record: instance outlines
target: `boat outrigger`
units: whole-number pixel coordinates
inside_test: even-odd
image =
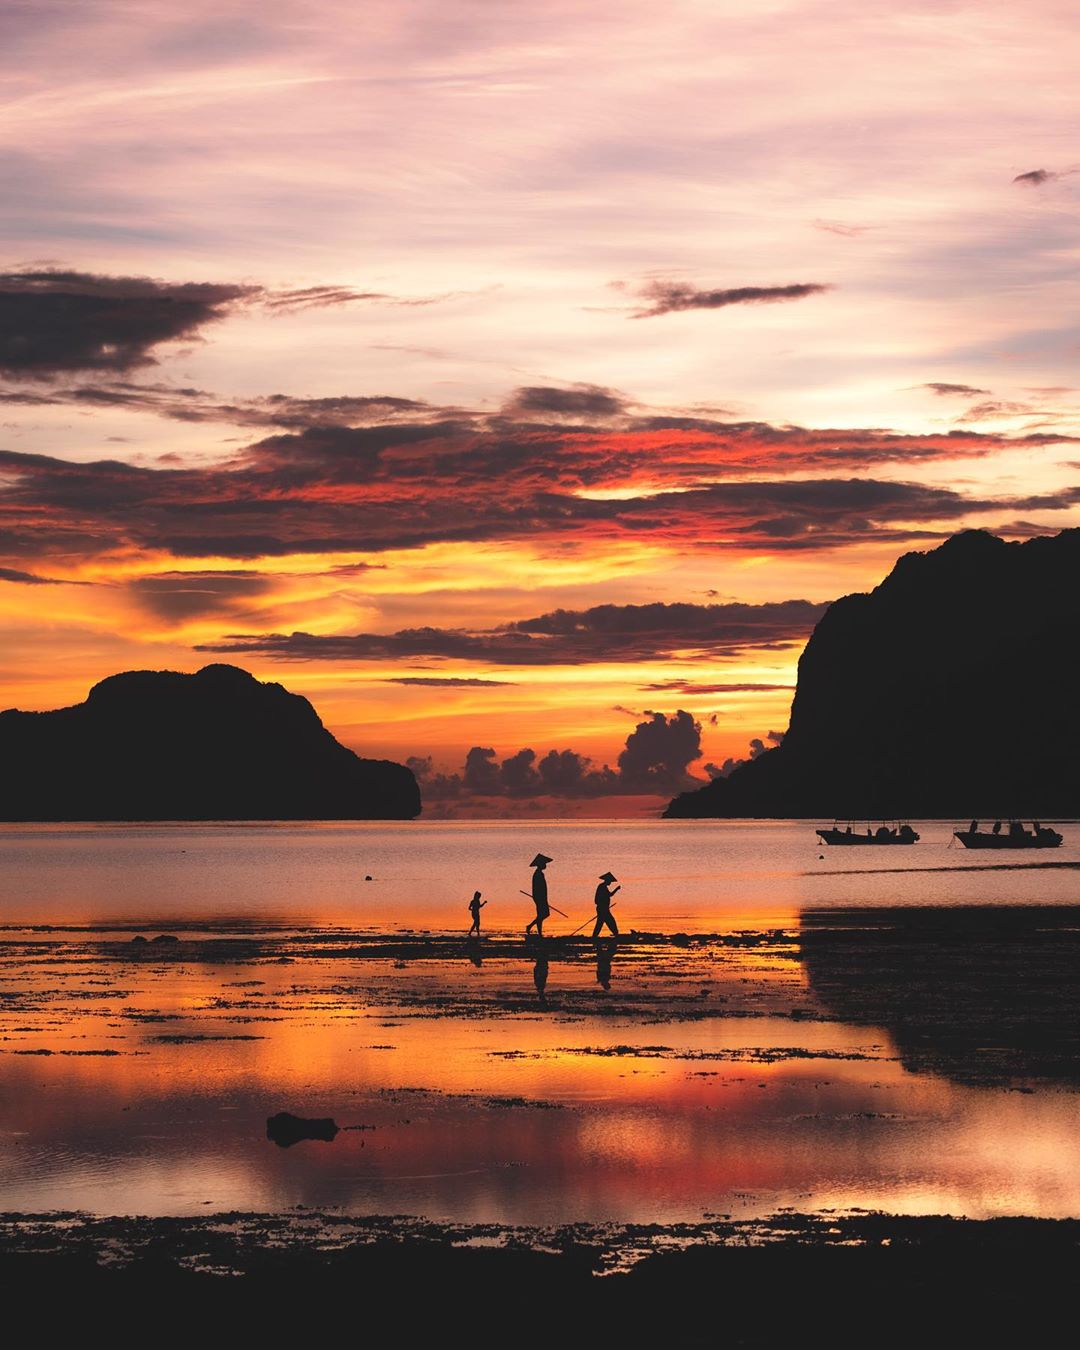
[[[1034,821],[1029,832],[1020,820],[1010,820],[1007,830],[1002,830],[1002,821],[997,820],[989,831],[979,831],[979,821],[973,819],[968,830],[956,830],[953,835],[968,849],[1004,849],[1053,848],[1062,845],[1063,837],[1058,831]]]
[[[883,822],[875,830],[868,821],[864,832],[854,828],[855,822],[848,822],[844,828],[838,820],[831,828],[825,827],[818,828],[816,832],[823,844],[849,846],[912,844],[918,842],[920,836],[909,824],[897,822],[891,824]]]

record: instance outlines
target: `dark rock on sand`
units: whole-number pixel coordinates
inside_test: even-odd
[[[314,1140],[332,1143],[340,1129],[332,1118],[302,1118],[286,1112],[280,1112],[267,1119],[267,1138],[282,1148],[287,1148],[305,1140]]]
[[[239,668],[218,663],[191,674],[145,671],[116,674],[93,687],[85,703],[49,712],[0,711],[0,760],[5,765],[0,787],[0,820],[396,819],[417,817],[422,804],[412,771],[393,762],[362,759],[334,739],[307,700],[274,683],[261,683]]]
[[[801,658],[789,730],[782,744],[668,805],[666,817],[984,817],[1068,818],[1080,812],[1080,702],[1075,693],[1080,650],[1080,528],[1012,544],[983,531],[964,531],[930,552],[906,554],[872,593],[848,595],[832,604],[817,625]]]

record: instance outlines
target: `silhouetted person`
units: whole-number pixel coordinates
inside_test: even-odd
[[[970,833],[975,835],[978,831],[978,820],[972,820],[970,826]]]
[[[992,830],[993,835],[999,835],[1001,831],[1002,826],[1002,822],[999,820],[994,823]]]
[[[533,976],[540,1003],[547,1001],[545,993],[549,970],[549,961],[546,955],[541,954],[537,956],[534,966]]]
[[[612,898],[622,888],[616,885],[613,891],[610,885],[617,880],[609,870],[600,877],[595,893],[596,921],[592,936],[595,940],[599,935],[602,927],[607,926],[614,936],[618,936],[617,924],[610,913]]]
[[[1019,821],[1011,821],[1009,828],[1009,836],[1015,838],[1021,836],[1025,833],[1022,823]]]
[[[535,926],[538,936],[543,937],[543,922],[551,914],[548,902],[547,884],[544,869],[553,860],[539,852],[530,865],[534,868],[531,886],[531,893],[536,909],[536,917],[526,926],[525,933],[527,937],[531,929]]]
[[[617,944],[609,939],[598,943],[597,950],[596,978],[597,982],[605,991],[610,989],[611,979],[611,968],[613,957],[617,948]]]
[[[469,936],[480,936],[480,910],[485,907],[487,902],[481,902],[481,891],[475,891],[473,897],[468,906],[470,912],[472,916],[472,924],[469,931]]]

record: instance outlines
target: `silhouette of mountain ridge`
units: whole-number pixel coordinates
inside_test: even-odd
[[[395,819],[416,817],[422,804],[412,771],[394,762],[362,759],[340,744],[324,726],[309,701],[275,683],[263,683],[237,667],[216,663],[191,674],[163,671],[131,671],[108,677],[92,688],[83,704],[46,712],[0,711],[0,818],[7,821],[286,819]]]
[[[760,816],[887,817],[1072,816],[1080,812],[1080,701],[1075,694],[1080,653],[1080,529],[1010,544],[984,531],[965,531],[926,553],[907,553],[873,592],[845,596],[832,604],[817,624],[800,659],[789,732],[781,745],[736,768],[729,776],[675,798],[664,813],[669,818]]]

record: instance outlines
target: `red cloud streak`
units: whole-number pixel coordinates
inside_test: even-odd
[[[978,457],[1020,444],[1045,443],[1054,437],[1012,438],[966,432],[907,437],[880,430],[825,431],[665,419],[618,429],[565,429],[506,423],[482,430],[450,421],[357,427],[321,426],[270,436],[248,447],[229,463],[209,468],[146,468],[118,461],[75,463],[47,456],[0,452],[0,563],[51,556],[75,559],[126,547],[169,551],[177,557],[254,557],[337,551],[378,552],[440,542],[523,539],[577,541],[587,547],[630,537],[684,548],[724,546],[772,550],[840,546],[872,538],[901,541],[938,532],[971,512],[1063,509],[1080,500],[1080,489],[1004,499],[971,497],[945,488],[864,476],[878,464]]]

